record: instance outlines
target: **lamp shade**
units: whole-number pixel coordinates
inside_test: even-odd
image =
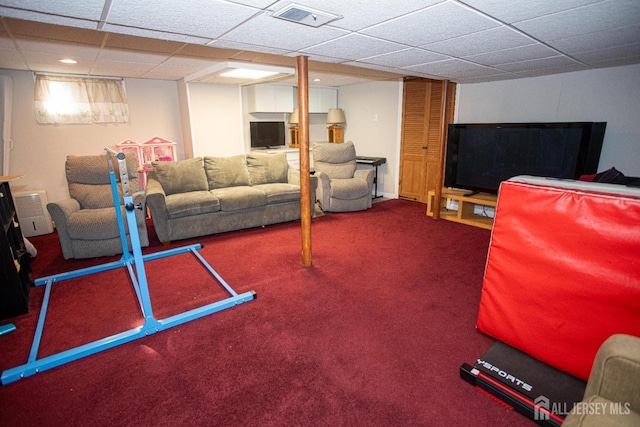
[[[289,116],[288,120],[288,124],[293,125],[297,125],[299,122],[299,116],[298,107],[295,107],[293,111]]]
[[[327,124],[337,124],[346,123],[346,121],[344,113],[342,109],[338,108],[333,108],[335,109],[330,109],[328,110],[327,119]]]

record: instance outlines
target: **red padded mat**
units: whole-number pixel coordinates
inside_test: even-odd
[[[482,331],[554,367],[584,380],[588,379],[595,354],[603,341],[615,332],[640,336],[640,197],[604,193],[600,184],[595,190],[562,188],[551,185],[512,181],[505,181],[500,189],[482,291],[477,326]]]

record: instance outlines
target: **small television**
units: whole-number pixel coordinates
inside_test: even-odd
[[[285,125],[283,121],[261,121],[257,122],[250,122],[250,142],[251,148],[263,148],[261,149],[285,146]]]
[[[501,182],[518,175],[529,175],[565,179],[578,179],[582,174],[596,174],[604,137],[606,122],[573,122],[569,123],[505,123],[483,124],[450,124],[448,130],[444,186],[467,190],[473,193],[483,192],[497,194]]]

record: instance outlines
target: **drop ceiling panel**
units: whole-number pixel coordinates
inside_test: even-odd
[[[422,46],[425,49],[435,52],[455,57],[462,57],[519,47],[536,43],[530,38],[505,26],[501,26],[468,35],[461,36]]]
[[[440,61],[448,58],[446,56],[422,49],[414,48],[410,48],[404,50],[362,59],[357,62],[380,65],[390,67],[398,67],[403,68],[408,66]]]
[[[15,9],[2,6],[0,6],[0,16],[19,19],[23,20],[40,22],[45,23],[73,27],[91,29],[96,29],[98,24],[94,21],[90,21],[83,19],[72,18],[67,16],[54,15],[26,10]]]
[[[593,50],[592,51],[582,52],[574,54],[575,58],[588,64],[595,64],[609,59],[613,57],[618,58],[636,58],[640,56],[640,42],[614,48]]]
[[[354,33],[343,37],[341,37],[300,51],[304,54],[313,54],[338,58],[342,58],[346,60],[356,60],[360,58],[368,57],[371,51],[386,53],[402,50],[406,48],[406,46],[396,43],[391,42]]]
[[[263,14],[256,17],[222,37],[221,40],[263,46],[272,49],[277,48],[292,51],[297,51],[348,34],[346,31],[326,26],[317,28],[306,26],[275,18],[267,14]],[[295,37],[291,36],[295,33]]]
[[[42,13],[46,14],[72,17],[81,19],[98,21],[102,13],[105,4],[105,0],[84,0],[80,1],[72,0],[2,0],[2,6],[7,8],[13,8],[25,10],[37,10]]]
[[[542,44],[534,44],[500,51],[489,52],[484,54],[466,56],[465,59],[477,63],[490,66],[505,63],[516,62],[534,59],[540,59],[559,55],[558,52]]]
[[[601,0],[563,0],[559,1],[541,0],[527,0],[523,1],[507,0],[462,0],[462,2],[483,12],[505,23],[512,23],[568,10],[603,1]]]
[[[629,44],[637,43],[640,39],[640,24],[599,31],[572,37],[550,41],[549,45],[561,51],[569,54],[594,50],[597,49],[609,49]]]
[[[30,54],[32,57],[37,54],[53,56],[56,61],[63,58],[71,56],[75,58],[96,58],[100,51],[99,46],[94,46],[75,43],[65,43],[57,41],[48,41],[44,39],[39,39],[25,38],[17,41],[17,45],[25,55]]]
[[[293,2],[331,13],[342,16],[341,19],[331,22],[329,26],[355,31],[407,14],[444,1],[445,0],[376,0],[374,4],[361,0],[357,1],[333,0],[301,0],[298,2]],[[271,9],[277,10],[292,2],[287,0],[277,2]]]
[[[169,34],[169,33],[142,28],[131,27],[118,25],[114,25],[107,23],[102,27],[103,31],[148,38],[157,39],[165,39],[169,38],[173,41],[197,44],[205,44],[211,41],[211,39],[182,34]]]
[[[488,29],[500,25],[500,24],[456,3],[450,2],[445,2],[383,23],[379,25],[365,29],[362,33],[384,39],[406,44],[412,46],[419,46]]]
[[[563,56],[559,55],[556,56],[534,60],[530,60],[496,65],[495,68],[505,71],[514,72],[519,72],[531,70],[551,69],[561,67],[570,67],[572,70],[578,64],[580,69],[586,69],[587,67],[580,65],[575,61],[573,61]]]
[[[640,1],[634,0],[615,0],[601,2],[559,13],[539,17],[516,23],[515,27],[539,39],[551,41],[619,27],[637,24],[640,17]],[[614,2],[616,7],[611,7]]]
[[[109,61],[126,62],[157,65],[163,63],[167,58],[167,54],[160,54],[149,52],[145,52],[143,53],[138,51],[118,49],[103,49],[100,58],[101,61]]]
[[[169,0],[137,1],[115,0],[110,9],[108,17],[108,24],[145,29],[151,29],[155,31],[186,35],[208,39],[216,38],[248,19],[260,10],[246,6],[211,0],[191,0],[186,3],[181,1]]]

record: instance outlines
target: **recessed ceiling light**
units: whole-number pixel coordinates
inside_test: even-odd
[[[61,59],[58,61],[67,64],[76,64],[77,62],[78,61],[68,58],[63,58],[65,59]]]
[[[322,80],[319,78],[314,78],[313,81],[315,82],[319,82]]]
[[[275,71],[257,70],[241,68],[237,68],[220,74],[223,77],[238,78],[255,79],[259,79],[278,74],[277,70]]]

